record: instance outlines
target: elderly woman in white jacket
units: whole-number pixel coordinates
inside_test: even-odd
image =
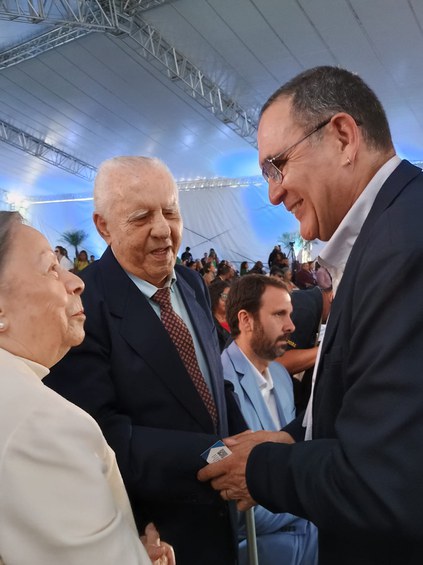
[[[50,367],[60,360],[71,347],[79,344],[84,336],[84,313],[80,297],[84,284],[77,276],[61,268],[53,251],[44,237],[34,229],[23,224],[20,215],[14,212],[0,212],[0,563],[7,565],[85,565],[89,564],[114,565],[151,564],[149,556],[158,564],[174,564],[173,549],[160,541],[154,526],[147,527],[145,546],[139,540],[128,499],[114,456],[96,423],[90,416],[43,385],[42,380],[48,373]]]

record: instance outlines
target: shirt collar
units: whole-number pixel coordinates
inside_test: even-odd
[[[247,361],[251,367],[253,371],[257,384],[260,390],[266,389],[270,391],[272,390],[274,386],[272,378],[268,366],[262,374],[241,349],[238,345],[240,351]]]
[[[144,295],[146,298],[151,299],[159,288],[144,280],[143,280],[129,272],[125,271],[129,277]],[[176,271],[173,269],[171,274],[167,278],[163,287],[170,287],[172,293],[174,291],[174,285],[177,280]]]
[[[382,166],[373,177],[340,223],[338,227],[322,251],[318,258],[318,262],[329,270],[333,280],[334,293],[338,286],[352,248],[383,184],[401,162],[401,160],[396,154]]]

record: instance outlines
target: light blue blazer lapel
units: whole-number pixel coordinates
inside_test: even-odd
[[[276,430],[276,428],[263,398],[257,384],[255,375],[250,364],[240,350],[235,342],[232,342],[228,349],[228,353],[239,378],[239,383],[245,397],[245,401],[241,400],[243,411],[249,425],[252,418],[258,422],[263,430]]]
[[[274,387],[274,395],[275,399],[281,426],[282,429],[287,423],[292,421],[295,417],[295,407],[292,382],[291,378],[284,368],[276,362],[269,363],[269,369],[272,375]]]

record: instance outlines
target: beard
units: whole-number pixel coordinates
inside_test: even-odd
[[[255,321],[254,328],[251,340],[251,348],[258,357],[268,361],[272,361],[283,354],[287,348],[287,341],[289,337],[288,333],[279,335],[276,339],[272,340],[268,337],[264,330],[263,326],[257,318]]]

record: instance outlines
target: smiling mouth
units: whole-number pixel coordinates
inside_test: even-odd
[[[151,253],[154,255],[161,256],[166,255],[169,251],[170,247],[166,247],[162,248],[154,249]]]
[[[295,215],[298,210],[300,207],[303,201],[304,200],[301,200],[296,203],[292,207],[289,211],[291,213]]]

